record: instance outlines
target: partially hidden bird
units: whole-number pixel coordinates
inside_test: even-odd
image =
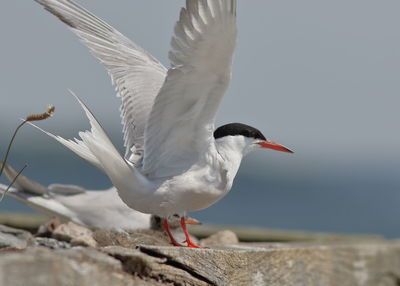
[[[111,230],[121,232],[125,232],[140,229],[148,229],[161,230],[162,228],[159,222],[159,218],[156,216],[139,212],[127,206],[119,197],[115,187],[103,190],[89,190],[77,185],[55,183],[48,186],[43,185],[23,175],[16,177],[19,173],[6,163],[5,165],[4,172],[6,176],[10,181],[14,181],[13,185],[6,194],[8,196],[47,216],[59,218],[60,222],[72,221],[75,223],[92,228]],[[174,216],[169,221],[173,229],[179,228],[179,220]],[[193,224],[201,224],[198,220],[187,216],[186,223]],[[0,184],[0,194],[7,190],[7,186]],[[4,164],[0,161],[0,167]]]
[[[189,237],[185,221],[186,213],[207,208],[225,196],[231,188],[243,157],[250,152],[262,148],[292,153],[289,149],[268,139],[257,129],[241,123],[232,123],[216,128],[214,123],[218,107],[227,89],[231,77],[232,59],[236,44],[237,31],[236,22],[236,0],[187,0],[174,29],[169,55],[170,65],[169,70],[147,52],[105,22],[70,0],[35,0],[69,26],[107,69],[117,90],[117,96],[121,98],[121,113],[126,151],[125,156],[121,156],[99,123],[88,108],[76,97],[84,110],[91,124],[91,130],[79,133],[81,139],[67,140],[47,132],[46,133],[107,174],[121,198],[129,207],[144,213],[154,214],[164,218],[163,226],[173,245],[183,246],[171,233],[167,218],[177,214],[181,217],[181,225],[186,237],[185,243],[188,247],[199,248]]]

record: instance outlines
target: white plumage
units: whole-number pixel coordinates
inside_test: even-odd
[[[122,202],[117,193],[115,187],[104,190],[87,190],[79,186],[59,184],[52,184],[46,187],[22,175],[14,182],[14,187],[9,189],[7,196],[17,200],[50,217],[57,216],[63,221],[70,220],[84,226],[112,230],[125,231],[150,228],[150,223],[151,215],[139,212],[132,209]],[[17,172],[6,164],[4,171],[7,177],[11,180],[17,175]],[[4,192],[8,186],[0,184],[0,192]]]
[[[181,9],[180,18],[176,25],[170,53],[171,67],[168,71],[149,54],[106,23],[71,1],[67,0],[36,0],[71,27],[75,32],[108,69],[122,99],[121,113],[123,120],[127,162],[122,158],[90,111],[81,103],[91,123],[91,131],[79,132],[81,140],[68,140],[48,134],[106,173],[117,188],[123,201],[140,212],[152,213],[165,217],[207,207],[226,192],[227,179],[225,173],[215,172],[208,167],[209,162],[219,169],[218,152],[208,152],[216,150],[213,136],[215,115],[220,101],[226,90],[230,79],[232,58],[236,39],[236,0],[216,0],[208,1],[188,0],[186,8]],[[202,193],[195,192],[193,200],[186,186],[192,186],[198,182],[190,177],[200,177],[205,176],[215,183],[204,186],[194,186],[204,188]],[[199,196],[203,203],[195,202],[191,204],[176,203],[180,193],[186,197],[178,200],[196,201]],[[176,189],[180,184],[185,186],[182,190]],[[174,194],[168,194],[170,188],[174,188]],[[189,172],[192,176],[181,176]]]
[[[69,0],[36,0],[70,27],[76,33],[108,70],[122,100],[121,110],[126,151],[124,158],[120,155],[88,108],[78,99],[90,121],[92,130],[80,133],[81,140],[69,140],[47,133],[107,174],[116,188],[121,199],[131,208],[167,218],[175,214],[185,216],[187,212],[203,209],[213,204],[229,192],[244,154],[261,147],[285,151],[289,150],[268,140],[257,130],[247,125],[233,124],[220,130],[223,136],[214,137],[214,120],[221,100],[227,89],[231,74],[232,59],[236,41],[236,0],[187,0],[174,30],[169,55],[171,66],[168,70],[146,52],[103,21]],[[182,228],[186,232],[185,224],[182,220]],[[188,238],[188,245],[193,246]]]

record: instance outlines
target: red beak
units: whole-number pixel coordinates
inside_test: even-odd
[[[294,153],[294,152],[287,148],[282,145],[279,144],[271,141],[264,141],[257,143],[263,148],[273,149],[273,150],[285,152],[290,153]]]

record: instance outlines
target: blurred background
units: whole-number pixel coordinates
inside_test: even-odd
[[[190,214],[206,223],[251,225],[274,228],[349,233],[371,233],[400,238],[400,112],[400,32],[399,1],[381,0],[294,1],[238,0],[238,23],[239,35],[231,85],[218,113],[217,126],[231,122],[242,122],[259,128],[267,137],[287,146],[295,151],[294,155],[270,151],[258,151],[245,158],[232,190],[225,198],[208,209]],[[47,104],[54,104],[57,110],[54,117],[37,125],[58,135],[69,138],[76,136],[78,132],[89,127],[83,112],[66,89],[73,89],[91,109],[111,136],[114,143],[123,151],[118,99],[105,70],[63,23],[45,11],[33,0],[3,1],[0,11],[0,153],[2,157],[14,129],[27,114],[44,112]],[[96,1],[78,0],[81,4],[147,50],[168,67],[167,54],[174,24],[185,1],[134,0]],[[108,178],[53,140],[26,125],[18,135],[8,163],[18,169],[25,163],[30,164],[23,174],[45,185],[55,182],[80,185],[90,189],[104,189],[110,186]],[[34,212],[7,197],[0,205],[0,212]]]

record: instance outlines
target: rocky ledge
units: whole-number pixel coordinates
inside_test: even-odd
[[[39,237],[23,230],[0,225],[0,285],[12,286],[17,285],[47,286],[80,285],[108,285],[256,285],[319,285],[356,285],[389,286],[400,285],[400,242],[386,240],[376,237],[355,237],[335,236],[331,239],[326,235],[322,241],[318,235],[313,242],[309,233],[307,241],[293,241],[282,243],[266,242],[238,242],[235,234],[230,231],[220,232],[200,242],[210,247],[201,249],[190,249],[169,246],[162,233],[150,230],[142,230],[129,233],[122,233],[100,230],[94,231],[69,223],[58,227],[45,237]]]

